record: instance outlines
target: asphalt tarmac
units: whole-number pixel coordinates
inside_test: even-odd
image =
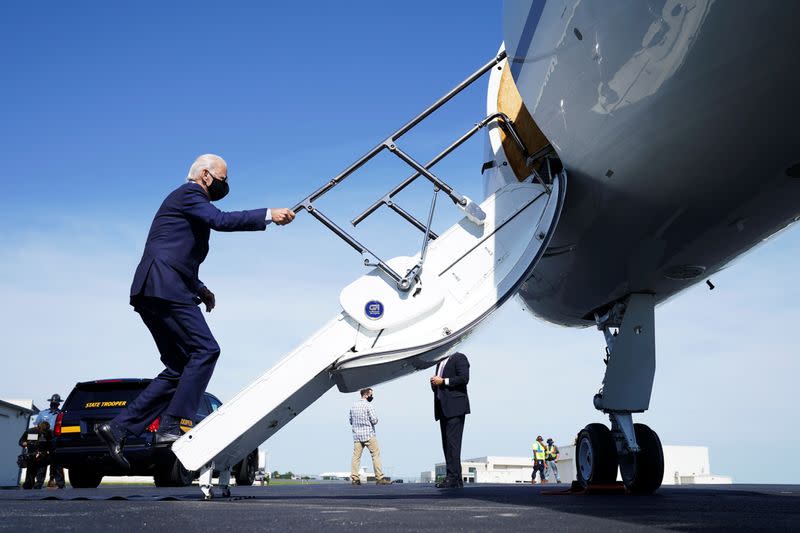
[[[261,530],[292,531],[340,531],[357,529],[380,531],[505,531],[544,530],[556,531],[727,530],[800,530],[800,485],[749,485],[664,487],[652,497],[617,494],[552,495],[554,486],[508,485],[473,485],[460,490],[440,490],[426,484],[396,484],[388,486],[331,484],[232,487],[232,497],[200,502],[198,487],[177,488],[125,487],[31,491],[14,490],[0,491],[0,530],[26,531],[39,530],[123,531],[154,530],[188,531]]]

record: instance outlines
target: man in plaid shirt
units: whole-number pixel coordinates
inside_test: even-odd
[[[361,485],[359,474],[361,458],[364,446],[370,451],[372,459],[376,481],[378,485],[390,484],[390,481],[384,478],[380,458],[380,451],[374,428],[379,421],[370,403],[373,399],[373,392],[371,388],[367,388],[360,391],[361,398],[351,407],[349,416],[354,442],[354,448],[351,469],[351,483],[357,485]]]

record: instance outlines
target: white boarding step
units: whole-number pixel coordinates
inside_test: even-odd
[[[208,416],[203,421],[173,444],[173,451],[187,470],[196,471],[213,459],[215,468],[224,469],[236,464],[320,397],[334,385],[329,372],[333,364],[341,355],[352,347],[355,329],[353,321],[341,313],[273,367]]]

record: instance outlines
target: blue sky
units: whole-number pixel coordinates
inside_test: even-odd
[[[501,39],[501,2],[407,2],[394,4],[376,2],[219,4],[142,2],[125,6],[102,3],[4,3],[0,9],[0,149],[4,163],[0,280],[4,350],[0,397],[44,399],[54,392],[67,393],[76,381],[113,376],[152,376],[160,370],[152,338],[127,304],[127,291],[153,214],[166,193],[181,183],[194,156],[211,151],[228,159],[232,192],[219,206],[224,209],[293,205],[495,54]],[[791,228],[714,278],[717,290],[696,287],[658,309],[658,370],[650,411],[640,418],[658,430],[665,444],[709,445],[712,471],[752,482],[797,482],[800,466],[787,460],[799,438],[792,392],[800,367],[794,326],[800,318],[795,266],[800,234]],[[363,272],[358,256],[303,214],[290,226],[253,234],[215,235],[201,277],[217,294],[218,308],[207,318],[224,351],[209,390],[226,400],[338,311],[338,290]],[[586,422],[604,420],[590,405],[602,378],[602,337],[598,331],[563,329],[534,320],[513,300],[462,347],[472,360],[472,415],[468,418],[463,456],[527,455],[532,438],[541,432],[567,443]],[[442,459],[424,372],[375,388],[384,464],[391,475],[416,475]],[[348,469],[351,445],[346,413],[354,397],[333,390],[267,443],[272,467],[310,473]],[[486,86],[478,83],[403,143],[418,159],[427,159],[483,116]],[[342,224],[409,173],[394,161],[383,159],[371,164],[320,205]],[[405,254],[419,245],[419,236],[383,212],[360,227],[358,235],[386,256]],[[440,167],[442,176],[469,196],[481,196],[482,139],[476,139]],[[430,189],[420,185],[403,196],[403,204],[423,214]],[[760,443],[770,451],[757,459],[742,454],[742,441]],[[458,215],[445,206],[436,227],[446,228]]]

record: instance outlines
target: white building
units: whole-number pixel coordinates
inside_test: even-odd
[[[19,444],[19,439],[28,427],[30,417],[38,411],[30,400],[0,400],[0,487],[15,487],[19,485],[21,472],[16,461],[22,450]]]
[[[317,475],[318,479],[326,480],[351,481],[351,475],[350,471],[341,471],[339,472],[324,472]],[[374,472],[365,470],[363,467],[359,471],[359,478],[362,482],[362,483],[376,480]]]
[[[665,461],[664,477],[663,484],[668,485],[695,484],[729,484],[733,482],[730,476],[712,475],[710,471],[709,448],[702,446],[663,446]]]
[[[708,448],[700,446],[664,446],[665,465],[663,485],[690,484],[732,484],[732,477],[711,474]],[[463,482],[468,483],[530,483],[532,468],[532,459],[528,457],[487,456],[462,461]],[[560,454],[557,464],[561,481],[568,483],[576,478],[575,445],[559,446]],[[444,463],[436,463],[434,471],[423,471],[420,476],[421,482],[432,482],[445,476],[446,467]]]
[[[530,458],[522,457],[488,456],[471,459],[462,460],[462,473],[464,483],[520,483],[529,482],[532,468],[532,462]],[[446,471],[446,463],[439,463],[435,465],[434,479],[444,478]]]

